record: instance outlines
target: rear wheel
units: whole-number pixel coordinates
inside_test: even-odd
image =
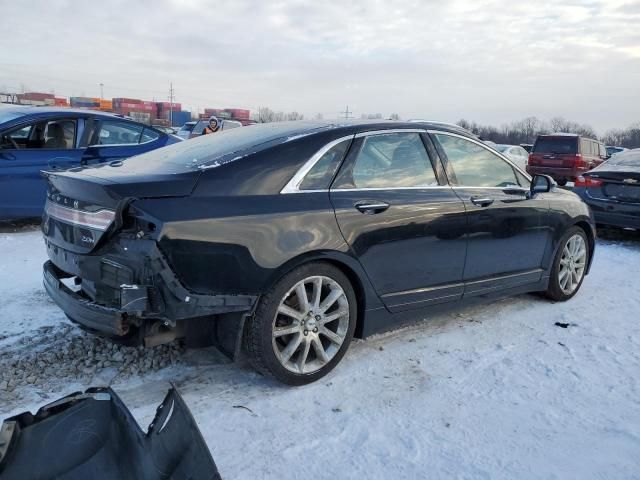
[[[546,292],[547,297],[557,301],[564,301],[573,297],[579,289],[584,279],[589,259],[589,252],[587,236],[581,228],[577,227],[572,227],[562,238],[559,249],[556,255],[550,277],[549,286]]]
[[[567,182],[567,180],[566,178],[563,178],[556,180],[556,183],[560,186],[566,186]]]
[[[344,355],[351,341],[355,329],[357,312],[355,293],[348,279],[338,268],[325,263],[313,262],[295,269],[278,281],[269,292],[262,297],[253,318],[249,322],[246,343],[250,361],[257,370],[289,385],[303,385],[321,378],[334,368]]]

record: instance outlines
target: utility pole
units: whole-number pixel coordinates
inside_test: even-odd
[[[354,117],[350,114],[354,112],[349,111],[349,108],[347,104],[345,111],[339,113],[344,114],[344,118],[347,119],[353,118]]]
[[[98,84],[100,85],[100,90],[101,94],[100,99],[103,100],[104,98],[103,90],[104,84],[102,83]]]
[[[172,85],[172,82],[170,82],[169,99],[170,102],[169,117],[170,126],[173,126],[172,118],[172,114],[174,97],[175,92]]]

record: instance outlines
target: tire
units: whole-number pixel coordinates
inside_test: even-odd
[[[353,336],[357,320],[357,307],[354,289],[347,277],[338,268],[323,262],[312,262],[296,268],[285,275],[260,299],[254,315],[248,322],[245,343],[249,361],[256,370],[285,384],[297,386],[314,382],[329,373],[340,361],[348,348]],[[302,294],[307,298],[307,305],[300,299]],[[319,289],[320,296],[315,295]]]
[[[556,182],[558,185],[563,187],[566,186],[566,185],[568,181],[566,178],[564,178],[556,180]]]
[[[581,286],[585,276],[590,256],[588,239],[583,229],[573,225],[564,235],[559,243],[559,247],[552,266],[548,288],[545,293],[546,297],[555,301],[565,301],[570,299],[577,293]],[[572,253],[571,241],[581,246],[579,250]],[[582,251],[582,247],[584,250],[583,254],[577,255]],[[571,276],[569,280],[566,280],[567,275]],[[579,238],[583,241],[574,240]],[[563,275],[562,271],[568,272]],[[572,271],[576,274],[574,277]],[[570,287],[567,283],[571,283]]]

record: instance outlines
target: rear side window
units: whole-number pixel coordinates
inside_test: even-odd
[[[159,133],[153,129],[147,128],[146,127],[143,131],[140,141],[140,143],[145,143],[156,140],[159,138]]]
[[[532,151],[534,153],[544,153],[567,154],[577,154],[577,137],[568,137],[538,137]]]
[[[350,140],[346,140],[329,149],[314,165],[309,171],[299,186],[299,190],[323,190],[328,189],[331,181],[350,144]]]
[[[107,120],[102,122],[98,133],[98,137],[94,144],[103,145],[113,145],[136,144],[140,143],[140,139],[143,129],[142,125]]]
[[[418,188],[438,185],[433,168],[419,134],[415,133],[394,133],[369,136],[365,138],[352,168],[345,170],[345,177],[338,182],[340,188],[382,188],[386,189],[403,188]]]
[[[501,187],[520,184],[517,179],[514,170],[509,163],[487,149],[469,140],[444,134],[435,134],[456,177],[458,185],[476,187]]]

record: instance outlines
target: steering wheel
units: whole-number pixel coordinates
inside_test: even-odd
[[[5,140],[8,140],[11,145],[12,145],[14,149],[19,149],[19,147],[15,140],[11,137],[7,135],[6,135],[2,137],[4,141]],[[4,142],[3,143],[4,145]]]

